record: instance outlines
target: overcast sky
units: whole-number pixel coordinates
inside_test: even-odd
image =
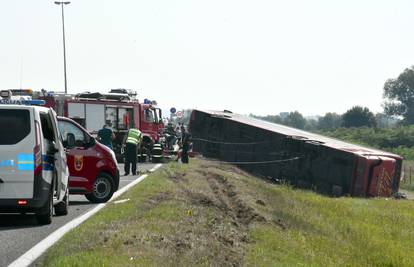
[[[73,0],[70,5],[65,6],[68,88],[71,93],[86,91],[106,91],[112,88],[129,88],[137,90],[140,98],[156,99],[161,106],[182,108],[227,109],[240,113],[270,114],[298,110],[306,116],[334,112],[342,113],[354,105],[363,105],[376,112],[381,111],[382,89],[386,79],[395,77],[406,68],[414,64],[414,1],[410,0],[289,0],[248,1],[236,0],[176,0],[143,1],[137,0]],[[20,87],[64,91],[61,12],[60,7],[47,0],[0,0],[0,89]]]

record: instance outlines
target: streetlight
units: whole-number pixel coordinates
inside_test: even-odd
[[[53,2],[57,5],[61,5],[62,9],[62,19],[63,37],[63,45],[64,63],[64,74],[65,90],[65,94],[67,94],[67,83],[66,66],[66,56],[65,39],[65,34],[64,17],[64,5],[67,5],[71,3],[68,1],[61,2],[57,1]]]

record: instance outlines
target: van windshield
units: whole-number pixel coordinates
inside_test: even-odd
[[[29,110],[4,109],[0,109],[0,125],[2,129],[0,132],[0,145],[11,145],[16,144],[21,141],[29,134],[31,129],[30,118],[30,114]]]

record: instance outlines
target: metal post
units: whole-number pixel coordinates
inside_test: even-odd
[[[63,6],[65,5],[61,5],[62,11],[62,20],[63,38],[63,44],[64,62],[64,74],[65,90],[65,94],[67,94],[67,80],[66,63],[66,55],[65,38],[65,34],[64,17],[64,10]]]
[[[408,175],[407,168],[404,164],[403,166],[404,176],[403,174],[404,183],[408,183]]]
[[[63,45],[64,63],[64,78],[65,94],[67,94],[67,80],[66,63],[66,54],[65,37],[65,31],[64,14],[64,5],[70,4],[70,2],[60,2],[56,1],[55,4],[60,5],[61,5],[62,17],[62,25],[63,41]]]

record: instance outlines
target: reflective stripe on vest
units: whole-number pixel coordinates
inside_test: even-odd
[[[130,129],[128,132],[128,136],[126,142],[127,143],[131,143],[137,145],[139,144],[141,133],[139,130],[135,129]]]

